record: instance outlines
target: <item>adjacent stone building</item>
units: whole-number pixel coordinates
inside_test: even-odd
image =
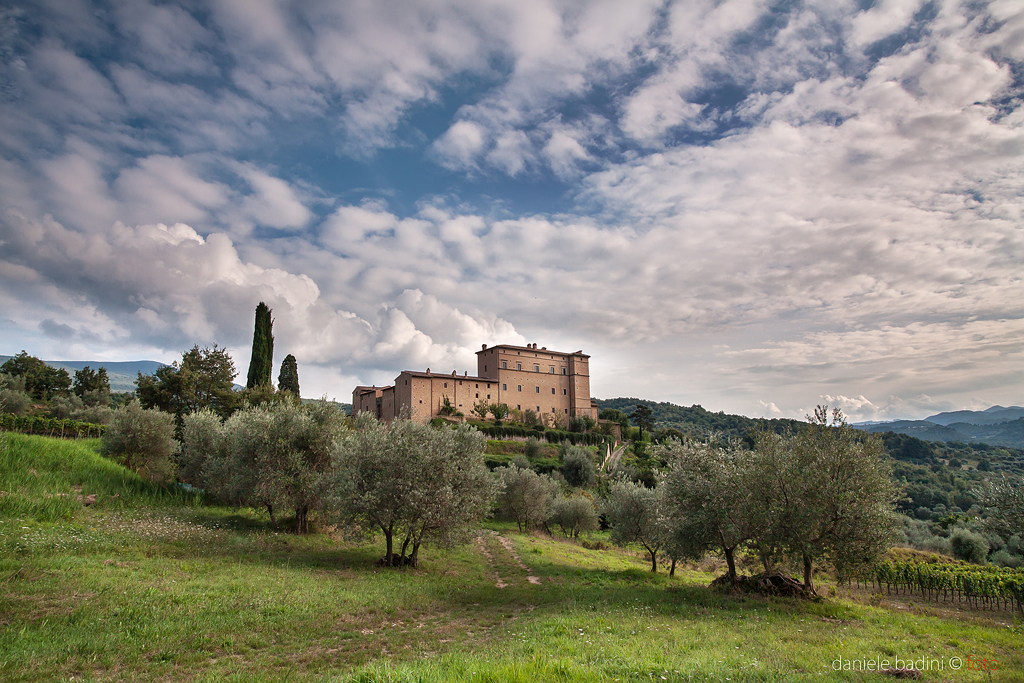
[[[391,420],[408,407],[413,419],[425,421],[439,414],[447,399],[454,410],[469,415],[478,402],[506,404],[511,409],[532,410],[548,423],[557,416],[563,420],[579,415],[590,415],[597,419],[597,407],[591,400],[589,378],[589,356],[580,351],[569,353],[537,348],[537,343],[524,346],[500,345],[489,348],[485,343],[477,354],[477,376],[430,372],[403,371],[390,387],[357,386],[353,392],[353,414],[369,410],[380,419]]]

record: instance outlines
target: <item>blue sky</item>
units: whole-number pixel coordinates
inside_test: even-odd
[[[774,2],[328,1],[90,2],[4,2],[0,17],[0,329],[6,348],[52,359],[173,360],[194,344],[227,346],[244,377],[256,302],[264,300],[274,309],[277,356],[296,355],[304,394],[347,399],[355,383],[388,383],[401,369],[472,370],[480,344],[527,343],[591,353],[595,396],[635,396],[752,415],[802,417],[818,402],[841,406],[853,419],[920,417],[942,410],[1024,403],[1024,225],[1024,15],[1018,2]]]

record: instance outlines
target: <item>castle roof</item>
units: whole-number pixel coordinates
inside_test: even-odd
[[[416,377],[427,378],[438,378],[457,379],[467,381],[482,381],[492,383],[497,382],[497,379],[492,377],[491,378],[445,373],[423,372],[407,370],[400,374]]]
[[[585,358],[589,358],[589,354],[584,354],[581,350],[574,352],[564,352],[551,350],[546,347],[538,348],[534,345],[522,346],[504,344],[501,344],[490,347],[484,344],[482,350],[475,352],[479,354],[492,349],[506,349],[518,351],[523,351],[542,352],[553,355],[570,356],[577,356]]]

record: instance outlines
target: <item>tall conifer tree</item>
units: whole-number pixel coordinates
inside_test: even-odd
[[[272,380],[273,356],[273,343],[271,310],[262,300],[255,309],[255,323],[252,352],[247,379],[247,388],[254,388],[261,385],[270,385]]]
[[[299,397],[300,393],[296,358],[292,354],[288,354],[283,360],[278,380],[278,389],[282,391],[287,390]]]

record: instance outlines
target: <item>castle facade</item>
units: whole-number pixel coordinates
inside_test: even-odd
[[[426,421],[440,414],[446,399],[453,409],[468,416],[477,403],[505,404],[511,409],[534,411],[545,423],[561,422],[578,415],[589,415],[596,419],[598,411],[590,396],[589,356],[580,351],[569,353],[540,348],[535,343],[524,346],[501,345],[488,347],[485,343],[477,354],[477,372],[475,376],[431,372],[403,371],[389,387],[357,386],[352,393],[353,415],[363,411],[370,411],[380,419],[393,420],[407,407],[413,420]]]

